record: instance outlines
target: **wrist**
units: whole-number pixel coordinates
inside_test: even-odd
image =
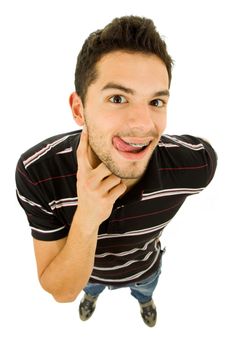
[[[90,233],[93,232],[93,233],[98,232],[100,224],[102,224],[91,218],[91,217],[87,212],[83,211],[82,211],[80,207],[77,207],[73,217],[72,224],[78,227],[79,231],[82,230],[82,231]]]

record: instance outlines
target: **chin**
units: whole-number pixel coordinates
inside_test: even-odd
[[[148,160],[145,165],[139,164],[137,163],[139,162],[131,162],[125,166],[120,165],[120,163],[117,167],[117,163],[114,167],[110,167],[109,170],[114,174],[122,179],[127,179],[136,180],[141,178],[145,172],[149,162]]]

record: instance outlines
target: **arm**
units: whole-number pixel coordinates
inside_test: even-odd
[[[113,205],[117,198],[124,193],[126,187],[122,184],[121,180],[110,172],[102,162],[95,170],[89,165],[87,152],[88,148],[88,139],[87,132],[82,132],[80,142],[77,153],[79,167],[77,177],[78,206],[73,218],[68,237],[54,242],[43,242],[34,240],[34,245],[40,283],[45,290],[52,294],[55,299],[60,302],[66,302],[73,301],[85,286],[91,274],[93,267],[98,234],[99,225],[108,218],[112,210]]]
[[[82,223],[77,210],[74,216],[68,237],[57,241],[47,242],[36,240],[34,238],[34,246],[39,278],[42,287],[48,292],[59,302],[69,302],[73,301],[85,286],[91,274],[93,268],[94,260],[97,238],[98,228],[92,228],[85,224],[85,222]]]

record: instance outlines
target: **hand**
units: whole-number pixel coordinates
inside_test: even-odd
[[[79,213],[81,212],[83,218],[99,226],[104,221],[110,216],[114,204],[118,197],[119,197],[125,192],[127,188],[120,178],[111,173],[109,169],[102,163],[97,168],[93,169],[88,160],[88,134],[86,130],[83,130],[81,134],[80,141],[77,151],[78,170],[77,175],[77,184],[78,206]]]

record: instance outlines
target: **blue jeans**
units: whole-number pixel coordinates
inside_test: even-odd
[[[129,287],[131,291],[131,295],[136,298],[139,302],[140,303],[145,303],[149,302],[152,298],[153,293],[157,285],[161,271],[161,264],[162,266],[161,262],[160,265],[157,271],[153,274],[144,280],[124,286],[125,287]],[[100,296],[98,295],[103,292],[103,290],[107,287],[112,290],[114,289],[123,288],[121,287],[117,287],[109,285],[94,283],[88,283],[84,289],[85,294],[86,293],[94,297]]]

